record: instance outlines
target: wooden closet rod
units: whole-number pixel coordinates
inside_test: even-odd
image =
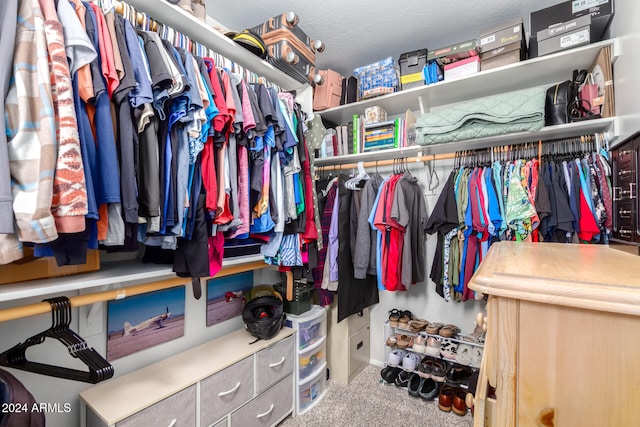
[[[444,154],[408,157],[404,158],[400,157],[388,160],[373,161],[363,162],[364,167],[387,166],[397,164],[397,160],[402,160],[403,164],[407,164],[438,160],[453,159],[456,157],[456,153],[446,153]],[[323,171],[353,169],[358,167],[358,163],[348,163],[350,164],[328,165],[323,165],[315,166],[316,169],[322,169]]]
[[[176,277],[174,278],[141,284],[128,287],[115,289],[83,295],[73,296],[69,298],[72,307],[77,307],[90,304],[120,299],[127,297],[188,284],[191,278]],[[0,310],[0,322],[18,319],[35,315],[51,313],[51,305],[47,302],[40,302],[27,305]],[[256,261],[245,264],[224,267],[214,278],[218,278],[256,269],[263,268],[267,266],[263,261]]]

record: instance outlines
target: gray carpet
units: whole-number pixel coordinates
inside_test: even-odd
[[[410,427],[472,427],[473,419],[470,413],[465,416],[459,416],[452,412],[448,413],[438,409],[437,401],[428,402],[420,398],[415,398],[409,395],[407,391],[382,382],[380,375],[380,368],[369,364],[349,385],[339,384],[329,380],[327,392],[324,397],[317,405],[307,412],[296,417],[289,417],[280,424],[281,427],[323,427],[327,426],[352,427],[360,426],[373,427],[393,426]]]

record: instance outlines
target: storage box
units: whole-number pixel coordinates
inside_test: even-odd
[[[399,89],[399,81],[398,72],[393,57],[389,57],[375,63],[354,69],[354,73],[358,80],[359,95],[360,99],[366,99],[386,94],[393,93]]]
[[[478,55],[479,49],[477,46],[477,41],[473,39],[431,51],[428,52],[427,59],[429,61],[439,58],[446,64],[448,63]]]
[[[311,376],[317,373],[318,369],[326,362],[326,339],[323,338],[322,340],[305,352],[298,354],[298,377],[300,378],[300,382],[303,382]]]
[[[476,73],[480,71],[480,56],[473,56],[466,59],[459,60],[453,63],[448,64],[444,66],[444,77],[445,81],[457,78],[464,77]]]
[[[400,56],[398,61],[400,69],[400,77],[401,89],[403,90],[424,85],[425,84],[423,70],[427,62],[428,49],[421,49],[415,51],[402,53]]]
[[[538,56],[542,56],[559,51],[574,48],[591,43],[591,17],[587,15],[575,19],[568,22],[557,25],[541,31],[537,32],[537,52]]]
[[[25,257],[12,263],[0,266],[0,284],[7,284],[31,280],[58,277],[88,272],[95,271],[100,269],[100,256],[98,250],[88,250],[85,264],[77,265],[71,265],[59,267],[54,257],[33,257],[33,249],[26,247],[24,249]]]
[[[316,376],[305,383],[300,385],[298,400],[298,415],[302,414],[313,407],[316,402],[320,401],[326,389],[326,376],[325,369],[322,369]],[[326,364],[322,365],[326,368]]]
[[[480,54],[480,65],[481,71],[487,70],[518,62],[524,59],[524,54],[520,42],[516,42],[511,44],[494,49],[493,50],[484,52]]]
[[[306,280],[302,281],[295,280],[293,284],[293,297],[292,301],[288,301],[286,297],[286,282],[283,282],[273,285],[274,289],[282,295],[283,299],[283,309],[285,313],[298,315],[307,312],[311,308],[314,292],[314,283],[308,283]]]
[[[387,114],[385,110],[378,106],[374,106],[365,108],[365,124],[371,124],[386,121],[387,119]]]
[[[538,49],[536,37],[538,32],[556,24],[569,21],[581,16],[590,15],[592,20],[591,38],[591,42],[596,42],[602,40],[605,36],[614,15],[614,0],[570,0],[530,13],[530,26],[531,34],[529,44],[529,58],[534,58],[538,56]]]
[[[526,39],[524,31],[524,26],[522,17],[517,19],[510,21],[492,28],[488,30],[481,35],[479,45],[481,54],[503,47],[510,46],[514,44],[518,44],[523,53],[526,53]]]
[[[285,322],[286,326],[293,328],[297,325],[298,350],[303,350],[314,345],[325,337],[327,328],[326,321],[325,309],[314,304],[311,309],[302,315],[287,315]]]

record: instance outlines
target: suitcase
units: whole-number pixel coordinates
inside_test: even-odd
[[[316,79],[313,100],[313,109],[317,111],[339,106],[342,92],[342,82],[344,77],[334,70],[328,69],[326,70],[318,70],[317,74],[318,78]]]
[[[276,67],[302,83],[309,83],[313,85],[320,78],[316,76],[315,65],[315,54],[324,50],[324,44],[318,40],[313,40],[302,30],[297,26],[298,18],[292,11],[272,18],[261,24],[250,29],[260,35],[266,45],[268,54],[267,61]]]
[[[268,35],[268,33],[284,29],[288,29],[290,31],[301,41],[308,46],[311,51],[315,54],[324,51],[325,46],[323,42],[319,40],[313,40],[301,29],[297,25],[299,21],[298,16],[293,11],[289,11],[278,16],[270,18],[264,23],[254,27],[251,30],[264,37]]]

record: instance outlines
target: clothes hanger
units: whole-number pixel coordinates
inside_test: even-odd
[[[0,354],[0,365],[59,378],[95,383],[111,378],[114,373],[113,366],[92,348],[88,345],[86,341],[69,328],[71,320],[71,303],[65,296],[45,300],[51,305],[52,323],[50,328],[29,338],[23,343],[19,344]],[[43,343],[46,338],[52,338],[65,345],[70,355],[80,360],[89,368],[88,372],[69,368],[33,362],[26,359],[26,352],[27,348]]]

